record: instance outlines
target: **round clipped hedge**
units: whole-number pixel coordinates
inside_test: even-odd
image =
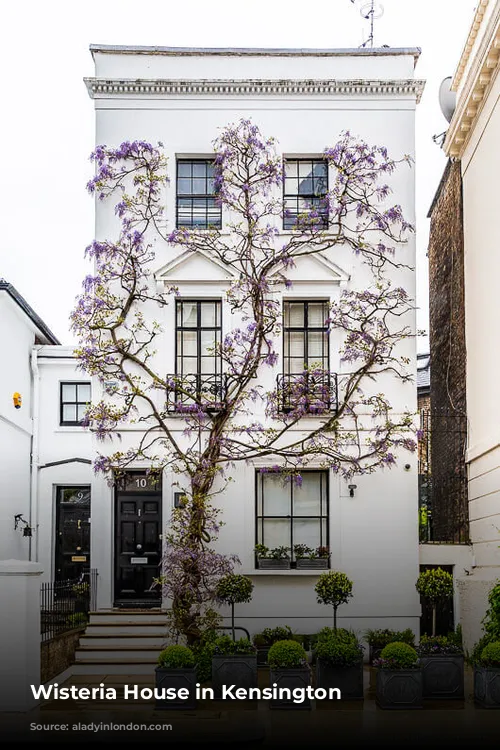
[[[194,667],[195,663],[195,658],[193,652],[189,647],[181,645],[170,645],[161,652],[158,658],[158,664],[160,667],[176,669],[189,668]]]
[[[494,641],[485,646],[481,653],[480,661],[482,666],[489,667],[500,668],[500,641]]]
[[[269,665],[274,668],[298,668],[307,664],[307,658],[306,653],[302,645],[296,641],[290,640],[283,640],[275,643],[270,647],[267,660]]]
[[[218,601],[230,604],[246,603],[251,601],[254,585],[250,578],[246,576],[238,574],[228,574],[220,579],[216,588],[216,597]]]
[[[415,668],[418,664],[418,655],[416,649],[404,642],[393,642],[385,646],[382,651],[378,663],[379,667],[391,669],[410,669]]]

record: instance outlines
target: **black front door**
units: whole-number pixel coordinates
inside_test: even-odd
[[[90,487],[86,486],[74,487],[61,487],[57,487],[56,502],[56,533],[55,556],[55,580],[59,581],[80,578],[84,572],[90,568]]]
[[[115,578],[115,601],[116,605],[139,606],[159,604],[161,597],[161,588],[153,582],[160,574],[162,545],[161,538],[161,488],[152,480],[143,474],[129,473],[123,483],[116,488]]]

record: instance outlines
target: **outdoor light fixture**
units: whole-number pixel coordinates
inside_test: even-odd
[[[357,485],[352,484],[348,485],[350,496],[350,497],[354,497],[354,493],[357,488]]]
[[[14,530],[17,530],[20,526],[20,524],[24,524],[22,531],[24,537],[32,537],[32,528],[26,520],[24,519],[22,514],[18,514],[14,516],[15,525],[14,526]]]

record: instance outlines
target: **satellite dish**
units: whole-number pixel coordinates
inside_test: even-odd
[[[456,106],[456,93],[451,90],[452,77],[448,76],[442,82],[439,91],[439,101],[441,110],[446,120],[450,123]]]

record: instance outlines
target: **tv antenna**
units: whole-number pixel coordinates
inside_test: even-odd
[[[370,33],[368,38],[359,46],[362,48],[369,46],[373,49],[374,43],[374,29],[375,21],[382,17],[384,13],[384,9],[383,5],[375,0],[351,0],[352,3],[359,7],[360,13],[362,17],[370,22]]]

